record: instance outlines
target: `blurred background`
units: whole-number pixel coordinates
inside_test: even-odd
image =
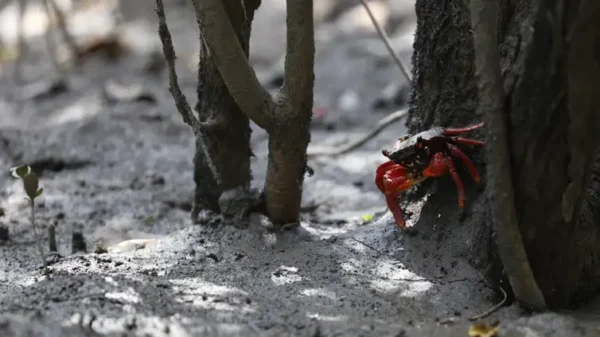
[[[157,31],[158,26],[154,0],[56,0],[52,1],[21,0],[1,2],[0,7],[0,127],[11,140],[4,166],[11,167],[17,162],[31,162],[43,160],[47,163],[94,160],[110,181],[122,179],[133,164],[139,172],[158,170],[162,175],[172,171],[168,164],[182,166],[176,179],[182,184],[175,189],[185,204],[193,199],[191,154],[194,150],[193,136],[176,111],[168,86],[162,48]],[[343,145],[360,136],[381,119],[406,106],[410,85],[390,55],[360,0],[315,0],[314,5],[316,47],[314,101],[311,147],[333,147]],[[342,222],[384,210],[385,202],[373,182],[375,169],[384,160],[380,149],[390,147],[406,130],[401,119],[361,146],[343,156],[320,156],[308,160],[317,173],[305,181],[304,200],[307,205],[321,204],[310,216],[316,222]],[[286,0],[263,0],[253,22],[250,45],[251,61],[262,84],[272,91],[278,90],[282,82],[285,47]],[[176,51],[179,82],[191,105],[195,106],[198,61],[199,33],[192,3],[184,0],[164,0],[165,8]],[[416,25],[413,0],[368,1],[369,8],[390,39],[392,47],[407,69],[411,69],[412,47]],[[265,131],[253,125],[252,146],[256,156],[252,162],[255,187],[262,187],[266,168],[267,140]],[[63,15],[62,22],[51,7],[53,3]],[[26,134],[35,129],[33,139]]]
[[[315,73],[315,126],[321,125],[329,128],[357,126],[377,119],[406,104],[409,88],[400,71],[392,60],[363,6],[358,0],[319,0],[314,3],[315,31],[317,50]],[[84,70],[78,69],[70,80],[70,86],[80,90],[109,81],[125,82],[137,72],[149,73],[155,71],[160,74],[154,81],[164,87],[166,78],[160,70],[161,46],[158,38],[154,0],[53,0],[64,15],[65,26],[80,49]],[[54,90],[60,90],[60,85],[39,81],[51,82],[56,72],[50,52],[60,61],[69,57],[67,42],[58,28],[59,24],[55,16],[48,17],[43,1],[22,0],[0,2],[0,77],[2,81],[0,93],[0,125],[63,121],[78,117],[76,109],[56,110],[72,105],[73,100],[66,99],[55,100],[50,108],[38,100],[37,110],[48,110],[44,118],[34,117],[35,112],[20,105],[28,104],[27,99],[45,95]],[[272,89],[278,88],[282,80],[285,45],[285,25],[286,9],[285,0],[263,0],[253,23],[251,41],[251,61],[261,82]],[[190,0],[167,0],[165,3],[169,27],[173,33],[183,87],[190,87],[188,99],[193,102],[193,88],[198,56],[198,30]],[[373,14],[389,35],[394,49],[409,70],[413,38],[416,23],[413,0],[368,1]],[[94,107],[88,103],[87,114],[93,114]],[[19,69],[15,69],[14,59],[21,59]],[[81,94],[76,100],[81,102]]]

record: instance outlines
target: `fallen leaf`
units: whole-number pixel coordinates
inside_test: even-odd
[[[481,324],[475,324],[470,326],[468,333],[470,337],[494,337],[500,328],[496,326],[497,327],[488,326]]]
[[[373,219],[373,215],[371,214],[365,214],[367,215],[363,215],[362,218],[364,221],[368,222],[372,220]]]
[[[105,99],[109,102],[115,103],[116,102],[143,102],[156,103],[157,100],[152,93],[148,90],[139,82],[123,83],[111,80],[104,84],[103,92]]]
[[[147,244],[155,240],[154,238],[150,239],[135,239],[123,241],[117,244],[107,247],[107,251],[113,253],[131,252],[145,248]]]

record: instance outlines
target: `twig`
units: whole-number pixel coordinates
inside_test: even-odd
[[[309,147],[307,151],[307,156],[312,157],[326,155],[331,156],[335,156],[347,153],[357,148],[380,133],[383,129],[407,115],[408,109],[404,109],[395,112],[378,121],[368,132],[354,141],[339,147],[322,147],[324,146]],[[360,0],[362,4],[369,16],[380,37],[393,60],[401,71],[407,83],[411,83],[412,78],[409,72],[391,46],[391,43],[385,31],[377,21],[366,0]]]
[[[507,122],[504,103],[505,96],[500,66],[500,59],[497,42],[498,31],[497,22],[496,4],[482,0],[471,0],[470,5],[475,57],[476,73],[479,77],[479,112],[484,115],[484,119],[488,129],[486,137],[486,154],[488,183],[487,192],[490,203],[497,236],[497,243],[498,251],[517,300],[523,304],[536,309],[546,309],[544,297],[537,284],[530,266],[523,242],[514,205],[514,195],[512,183],[510,156],[506,126]]]
[[[61,32],[66,43],[70,50],[74,56],[75,60],[77,60],[80,53],[79,48],[77,44],[72,36],[68,30],[64,14],[62,11],[53,0],[45,0],[43,1],[48,17],[51,18],[51,11],[56,18],[57,23],[59,31]]]
[[[463,278],[450,279],[452,280],[444,281],[432,281],[435,282],[445,285],[456,283],[469,281],[469,279],[465,277],[461,277]],[[434,277],[434,280],[441,280],[447,276],[437,276],[439,277]]]
[[[45,37],[47,50],[50,56],[50,58],[54,66],[60,75],[61,76],[65,76],[65,70],[61,64],[59,58],[58,48],[56,48],[55,42],[53,39],[53,33],[52,35],[53,30],[49,26],[45,33]],[[50,7],[49,0],[43,0],[42,3],[48,19],[50,21],[53,16],[52,10]]]
[[[200,121],[193,115],[193,112],[185,96],[179,87],[175,65],[176,54],[175,53],[171,35],[167,24],[163,1],[161,0],[156,0],[156,11],[159,22],[159,26],[158,30],[162,45],[168,70],[169,80],[170,85],[169,90],[171,93],[178,111],[182,117],[184,122],[191,127],[205,157],[207,164],[212,172],[214,178],[218,185],[222,185],[222,179],[213,161],[205,141]]]
[[[406,116],[408,109],[402,109],[391,114],[380,120],[366,133],[355,140],[339,147],[329,147],[321,146],[309,147],[307,151],[307,156],[312,157],[324,155],[334,156],[344,154],[357,148],[380,133],[383,129]]]
[[[358,243],[363,245],[368,248],[374,251],[380,255],[384,255],[384,253],[375,248],[368,244],[364,242],[353,237],[350,237],[350,240],[352,240]]]
[[[261,337],[262,335],[261,331],[260,330],[256,325],[254,322],[248,322],[248,324],[252,330],[256,333],[257,336]]]
[[[56,236],[55,231],[55,226],[56,225],[52,224],[48,226],[48,233],[49,251],[53,252],[57,252]]]
[[[367,5],[367,0],[360,0],[363,6],[367,12],[371,20],[379,35],[391,56],[403,74],[408,84],[411,82],[411,77],[408,71],[399,58],[391,46],[391,43],[387,35],[384,30],[377,21],[368,4]]]
[[[37,230],[37,226],[35,223],[35,202],[32,200],[30,200],[31,218],[31,225],[33,229],[35,237],[36,237],[36,244],[41,257],[43,263],[44,273],[46,275],[48,271],[47,266],[48,268],[47,263],[44,252],[42,244],[42,240]]]
[[[192,110],[185,96],[180,89],[178,82],[178,78],[175,67],[176,54],[174,48],[171,35],[167,23],[163,4],[162,0],[156,0],[157,9],[155,10],[158,16],[159,24],[158,31],[167,65],[170,85],[169,89],[172,95],[179,113],[180,113],[185,123],[192,127],[193,130],[202,128],[199,122],[192,113]]]
[[[471,321],[473,321],[484,318],[495,312],[501,308],[506,302],[507,298],[507,294],[505,290],[501,287],[499,287],[499,288],[503,295],[503,299],[498,303],[491,308],[484,312],[480,314],[472,316],[468,318]]]

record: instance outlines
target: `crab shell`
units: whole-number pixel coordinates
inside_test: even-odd
[[[420,155],[422,151],[427,151],[427,149],[418,149],[416,146],[417,143],[425,140],[430,140],[443,134],[443,128],[439,127],[437,127],[424,131],[412,136],[398,142],[391,152],[387,152],[387,157],[397,163],[401,164],[405,164],[407,160],[414,159]]]

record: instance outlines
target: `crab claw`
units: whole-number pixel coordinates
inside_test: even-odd
[[[387,205],[392,214],[397,225],[404,233],[407,229],[398,198],[402,193],[421,181],[413,178],[407,172],[405,167],[392,161],[388,161],[380,165],[377,170],[375,182],[380,191],[385,195]]]

